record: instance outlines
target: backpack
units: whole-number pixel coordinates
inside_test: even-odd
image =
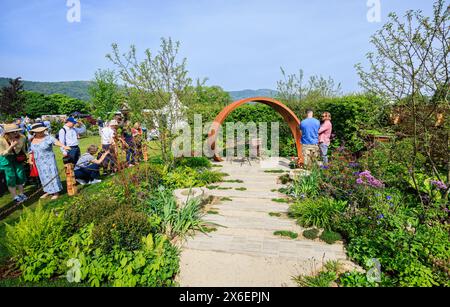
[[[66,138],[67,130],[63,127],[55,136],[55,139],[59,141],[65,145],[66,145]],[[61,142],[63,141],[59,139],[59,134],[61,133],[58,133],[62,131],[61,130],[64,130],[64,142]]]

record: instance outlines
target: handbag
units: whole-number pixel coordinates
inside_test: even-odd
[[[35,162],[34,155],[32,152],[30,155],[31,164],[30,173],[30,177],[34,178],[39,177],[39,175],[37,167]]]

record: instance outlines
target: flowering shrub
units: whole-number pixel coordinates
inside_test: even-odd
[[[411,173],[397,162],[389,162],[387,157],[381,165],[378,160],[366,160],[366,156],[360,161],[350,161],[343,148],[341,152],[334,152],[329,166],[321,168],[317,184],[317,193],[308,195],[294,195],[298,201],[291,208],[291,215],[297,218],[301,225],[323,227],[341,233],[348,244],[347,251],[350,258],[367,269],[367,260],[376,259],[380,262],[382,273],[381,283],[371,283],[370,286],[450,286],[449,274],[450,270],[450,240],[448,232],[450,219],[449,199],[447,194],[449,186],[440,180],[419,173],[415,174],[417,185],[408,177]],[[327,218],[331,212],[322,200],[331,197],[348,203],[338,214],[331,214],[332,219]],[[347,286],[368,284],[366,280],[357,274],[342,276],[341,285]],[[381,155],[381,149],[374,149]]]
[[[369,186],[375,188],[384,188],[384,184],[373,176],[370,171],[365,171],[360,173],[359,172],[359,177],[356,181],[357,184],[360,185],[364,185]]]

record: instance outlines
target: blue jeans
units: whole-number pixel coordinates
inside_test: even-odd
[[[128,147],[129,146],[126,151],[126,160],[128,164],[134,164],[135,162],[135,156],[136,154],[135,149],[136,145],[133,143],[127,143]]]
[[[82,168],[75,170],[75,178],[83,180],[89,182],[96,179],[99,179],[100,175],[99,168],[100,170],[100,166],[95,164],[89,164],[86,168]]]
[[[328,152],[329,146],[323,143],[322,142],[319,146],[320,148],[321,154],[323,161],[324,165],[328,165],[329,160],[328,159]]]
[[[71,163],[75,165],[76,165],[81,155],[81,152],[79,146],[74,146],[67,152],[68,156],[63,159],[65,163]]]

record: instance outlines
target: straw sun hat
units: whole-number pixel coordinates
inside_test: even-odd
[[[4,133],[6,134],[14,132],[19,132],[23,130],[20,128],[15,124],[5,124],[4,126],[3,124]]]
[[[32,126],[30,131],[34,133],[38,133],[46,131],[48,129],[45,125],[41,123],[39,123],[32,125]]]

